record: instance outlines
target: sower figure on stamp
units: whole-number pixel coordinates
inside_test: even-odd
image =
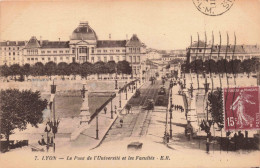
[[[234,102],[230,107],[230,109],[235,110],[236,110],[238,119],[237,125],[240,125],[240,129],[241,127],[242,129],[243,125],[249,125],[250,122],[254,120],[254,118],[247,114],[246,115],[245,108],[245,104],[246,102],[252,104],[256,104],[248,99],[251,97],[252,97],[252,96],[245,93],[244,92],[242,89],[239,94],[239,95]]]

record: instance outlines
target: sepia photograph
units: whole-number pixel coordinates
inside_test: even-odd
[[[2,168],[69,168],[73,167],[96,168],[128,168],[218,167],[260,167],[260,9],[260,0],[74,0],[1,0],[0,5],[0,164]]]

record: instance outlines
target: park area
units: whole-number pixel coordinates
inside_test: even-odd
[[[72,132],[79,126],[80,120],[80,109],[82,105],[83,100],[82,99],[81,90],[84,84],[86,84],[85,88],[88,90],[89,94],[88,96],[89,100],[89,107],[91,118],[97,114],[98,110],[103,104],[108,102],[110,98],[114,98],[115,88],[115,81],[113,80],[72,80],[61,80],[57,79],[59,80],[54,80],[55,85],[57,85],[57,90],[55,98],[55,112],[56,118],[60,121],[58,133],[56,136],[58,138],[57,141],[69,141]],[[29,124],[27,124],[27,129],[21,131],[17,129],[14,130],[14,134],[10,135],[10,140],[29,140],[29,144],[37,145],[38,141],[44,133],[45,126],[47,121],[52,117],[51,111],[47,107],[43,112],[43,123],[38,125],[38,128],[33,127]],[[41,99],[46,99],[49,103],[51,95],[50,91],[50,87],[53,83],[53,81],[35,79],[31,81],[25,82],[14,82],[16,81],[2,83],[1,89],[5,89],[10,88],[14,89],[25,90],[40,91]],[[118,88],[124,86],[126,81],[120,80],[118,82]],[[113,100],[113,107],[116,103],[114,102],[117,100]]]

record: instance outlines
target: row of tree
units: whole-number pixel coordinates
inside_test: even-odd
[[[107,73],[111,74],[116,72],[120,74],[131,74],[132,70],[131,66],[130,66],[129,62],[125,61],[120,61],[116,64],[115,61],[110,61],[106,63],[101,61],[94,63],[94,64],[87,62],[80,64],[75,62],[68,64],[66,62],[62,62],[58,64],[54,63],[56,62],[51,62],[53,61],[49,62],[44,65],[43,63],[39,62],[35,63],[32,67],[30,64],[26,64],[22,66],[18,64],[11,65],[10,67],[6,65],[0,67],[1,69],[1,76],[5,76],[4,77],[20,75],[21,77],[26,76],[32,75],[33,76],[42,76],[46,75],[52,77],[50,76],[57,75],[63,76],[70,75],[80,75],[83,77],[85,77],[91,74],[107,74]]]
[[[183,73],[184,72],[189,73],[190,71],[196,73],[204,73],[202,72],[211,73],[236,73],[245,73],[249,74],[256,71],[259,64],[259,59],[255,58],[250,58],[252,59],[247,59],[242,61],[237,59],[228,61],[225,59],[223,59],[216,61],[212,59],[204,61],[200,60],[202,59],[195,60],[189,63],[182,64],[181,68]]]

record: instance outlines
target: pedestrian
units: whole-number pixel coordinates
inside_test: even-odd
[[[117,106],[115,104],[115,114],[117,114]]]
[[[104,112],[106,115],[107,109],[107,107],[104,107]]]
[[[120,121],[120,125],[122,129],[123,123],[123,119],[121,117]]]

